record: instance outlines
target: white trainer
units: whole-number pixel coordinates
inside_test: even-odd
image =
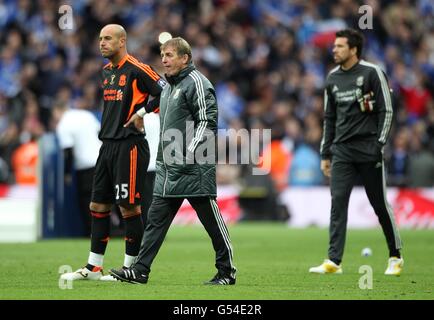
[[[66,273],[61,275],[61,279],[64,280],[74,281],[77,280],[100,280],[100,279],[103,275],[102,270],[99,270],[95,272],[89,270],[85,267],[79,269],[74,272]]]
[[[118,281],[118,279],[114,278],[112,275],[108,274],[109,275],[104,275],[99,278],[100,281]]]
[[[324,274],[342,274],[343,272],[341,265],[336,264],[332,261],[328,259],[325,259],[323,263],[320,265],[316,267],[312,267],[309,269],[309,273]]]
[[[404,262],[403,258],[391,257],[388,260],[388,264],[387,268],[385,272],[385,275],[392,275],[399,276],[401,273],[403,268]]]

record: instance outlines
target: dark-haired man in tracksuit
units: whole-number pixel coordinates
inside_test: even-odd
[[[309,268],[309,272],[322,274],[329,273],[342,274],[341,263],[344,251],[347,224],[348,206],[351,191],[357,176],[361,177],[369,200],[378,218],[387,242],[389,253],[388,265],[385,274],[390,275],[400,275],[403,265],[403,260],[400,253],[401,241],[395,223],[393,211],[387,202],[386,193],[385,172],[383,158],[383,148],[387,141],[392,123],[393,113],[390,91],[385,74],[378,66],[360,59],[363,45],[363,37],[357,30],[348,29],[337,32],[333,51],[334,59],[338,66],[331,70],[326,80],[324,96],[324,106],[325,110],[323,138],[321,144],[321,168],[324,174],[330,177],[332,202],[329,231],[330,233],[328,257],[321,266]]]

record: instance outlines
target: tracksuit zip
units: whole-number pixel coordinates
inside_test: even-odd
[[[163,197],[165,196],[166,192],[166,186],[168,178],[168,172],[165,159],[164,156],[163,135],[165,128],[165,124],[168,107],[170,100],[172,89],[172,88],[170,85],[168,98],[167,100],[166,107],[163,119],[163,126],[161,130],[161,135],[160,139],[162,151],[163,162],[165,169],[165,179],[163,189]]]

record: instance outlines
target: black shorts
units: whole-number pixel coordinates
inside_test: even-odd
[[[148,143],[143,137],[133,137],[125,140],[115,141],[104,141],[100,149],[96,165],[92,191],[92,202],[99,203],[110,204],[115,203],[119,205],[140,205],[143,196],[145,191],[145,179],[150,157]]]

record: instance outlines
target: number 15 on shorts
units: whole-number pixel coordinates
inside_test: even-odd
[[[128,197],[129,193],[128,188],[128,184],[126,183],[124,184],[117,184],[115,185],[116,193],[116,200],[122,199],[126,199]]]

